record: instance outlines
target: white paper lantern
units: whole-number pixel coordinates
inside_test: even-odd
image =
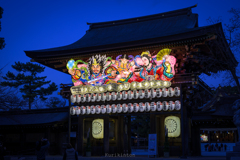
[[[156,111],[156,103],[155,102],[151,102],[150,107],[151,111]]]
[[[86,107],[85,106],[81,106],[81,113],[82,115],[86,114]]]
[[[162,95],[163,97],[167,97],[168,95],[168,89],[167,88],[163,88],[162,91]]]
[[[106,106],[105,105],[101,105],[101,113],[104,114],[106,113]]]
[[[150,111],[150,106],[149,102],[146,102],[145,105],[145,111],[148,112]]]
[[[122,108],[124,113],[126,113],[128,110],[128,108],[126,104],[124,104],[126,103],[122,104]]]
[[[156,89],[152,88],[151,91],[151,97],[154,98],[156,97]]]
[[[117,100],[121,100],[122,98],[122,92],[118,92],[117,96]]]
[[[168,130],[168,137],[179,137],[180,135],[181,128],[180,123],[180,118],[175,116],[169,116],[165,118],[165,125]]]
[[[163,109],[163,105],[162,102],[158,101],[156,105],[157,109],[157,111],[161,111]]]
[[[116,100],[117,99],[117,95],[116,92],[112,92],[111,94],[112,96],[112,100]]]
[[[81,96],[81,102],[85,102],[86,100],[86,95],[84,94],[82,95]]]
[[[133,91],[130,91],[129,89],[128,94],[128,99],[132,99],[133,97]]]
[[[172,111],[175,109],[175,102],[173,101],[169,101],[169,110]]]
[[[80,115],[81,113],[81,109],[78,105],[75,109],[75,113],[76,115]]]
[[[145,108],[145,103],[140,102],[139,105],[139,110],[140,112],[144,112],[146,107]]]
[[[92,105],[91,108],[91,114],[95,114],[96,110],[94,105]]]
[[[138,99],[139,93],[137,90],[134,90],[133,93],[133,97],[134,99]]]
[[[76,102],[79,103],[81,102],[81,95],[75,95],[76,97]]]
[[[109,101],[111,100],[111,93],[107,92],[106,95],[106,100]]]
[[[168,95],[169,97],[173,97],[174,95],[174,90],[171,86],[169,89],[168,87]]]
[[[179,87],[175,87],[174,90],[174,95],[176,96],[180,96],[180,88]]]
[[[91,102],[91,94],[86,94],[86,102]]]
[[[139,104],[137,103],[135,103],[133,104],[134,112],[138,112],[139,110]]]
[[[90,114],[91,112],[91,107],[90,106],[86,106],[86,114]]]
[[[101,93],[97,93],[96,100],[96,101],[100,101],[101,99]]]
[[[101,93],[101,101],[105,101],[106,99],[106,93]]]
[[[96,95],[98,94],[92,93],[91,96],[91,101],[94,102],[96,101]]]
[[[175,110],[180,110],[181,108],[181,103],[178,99],[176,102],[175,100]]]
[[[117,106],[114,104],[111,105],[112,109],[112,113],[116,113],[117,111]]]
[[[128,103],[128,111],[129,113],[133,112],[133,104],[132,103]]]
[[[96,114],[100,114],[101,112],[101,106],[100,105],[96,105],[95,111],[96,109]]]
[[[163,101],[163,110],[166,111],[169,109],[169,103],[167,101]]]
[[[117,104],[117,113],[121,113],[122,111],[122,105],[121,104]]]
[[[122,94],[122,99],[125,100],[128,98],[127,92],[125,91],[123,91]]]
[[[111,113],[112,110],[111,105],[107,104],[106,107],[107,112],[108,114]]]
[[[139,98],[142,99],[143,99],[145,95],[144,90],[139,90]]]
[[[159,98],[162,96],[162,90],[159,88],[157,88],[156,91],[156,97]]]
[[[71,103],[75,103],[77,98],[77,95],[71,95]]]
[[[93,138],[98,139],[103,139],[104,137],[104,120],[102,119],[95,119],[94,121],[93,119],[92,126],[92,134]]]
[[[70,115],[75,115],[75,107],[71,106],[73,107],[70,107]]]

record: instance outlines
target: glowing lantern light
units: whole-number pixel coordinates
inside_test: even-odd
[[[112,106],[112,113],[116,113],[117,111],[117,106],[114,104],[112,104],[111,108]]]
[[[83,116],[86,112],[86,107],[85,106],[81,106],[81,113]]]
[[[95,119],[94,121],[93,119],[92,126],[92,134],[93,138],[98,139],[103,139],[104,135],[104,120],[102,119]]]
[[[91,94],[86,94],[86,102],[90,102],[91,100]]]
[[[139,104],[138,103],[134,103],[133,106],[134,112],[138,112],[139,110]]]
[[[107,104],[106,107],[108,115],[110,113],[111,113],[112,110],[111,105]]]
[[[177,100],[176,102],[175,100],[175,110],[180,110],[181,108],[181,102]]]
[[[101,101],[105,101],[106,99],[106,93],[101,93]]]
[[[117,100],[121,100],[122,98],[122,92],[118,92],[117,96]]]
[[[117,99],[117,95],[116,92],[112,92],[111,94],[112,96],[112,100],[116,100]]]
[[[156,91],[156,97],[159,98],[162,96],[162,90],[159,88],[157,88]]]
[[[91,112],[91,107],[90,106],[86,106],[86,114],[90,114]]]
[[[101,105],[101,113],[104,114],[106,113],[106,106],[105,105]]]
[[[180,96],[180,88],[179,87],[175,87],[174,90],[174,95],[176,96]]]
[[[156,97],[156,89],[152,88],[151,91],[151,97],[154,98]]]
[[[168,93],[168,89],[167,88],[163,88],[162,91],[162,95],[163,97],[167,97]]]
[[[180,127],[181,129],[180,122],[180,118],[175,116],[169,116],[165,118],[165,125],[168,130],[168,137],[179,137],[180,135]]]
[[[163,101],[163,110],[166,111],[167,111],[169,107],[169,103],[167,101]]]
[[[76,97],[76,102],[79,103],[81,102],[81,95],[75,95]],[[75,103],[75,102],[74,101],[74,103]]]
[[[75,109],[75,113],[76,115],[80,115],[81,113],[81,109],[78,105]]]
[[[144,93],[144,97],[147,98],[149,98],[151,94],[150,90],[146,89],[145,89]]]
[[[139,94],[137,93],[140,93],[136,90],[134,90],[133,93],[133,98],[136,99],[137,99]]]
[[[93,93],[91,95],[91,101],[94,102],[96,101],[96,95],[97,94]]]
[[[98,93],[96,99],[97,97],[97,101],[100,101],[101,99],[101,93]]]
[[[98,104],[95,109],[96,109],[96,114],[100,114],[101,112],[101,108]]]
[[[172,111],[175,109],[175,102],[171,101],[169,101],[169,110]]]
[[[133,104],[132,103],[128,103],[128,111],[129,113],[133,112]]]
[[[82,95],[81,96],[81,102],[85,102],[86,100],[86,95],[84,94]]]
[[[71,102],[74,103],[75,103],[78,95],[71,95]],[[78,103],[79,103],[79,102],[78,101]]]
[[[109,101],[111,100],[111,93],[107,92],[106,95],[106,100]]]
[[[128,96],[126,91],[123,91],[122,94],[123,100],[126,100]]]
[[[171,86],[169,89],[168,87],[168,95],[169,97],[173,97],[174,95],[174,90]]]
[[[144,95],[144,90],[139,90],[139,98],[142,99],[144,98],[145,94]]]
[[[72,106],[70,109],[70,113],[71,115],[75,115],[75,107]]]
[[[151,102],[151,103],[150,107],[151,111],[156,111],[156,103],[155,102]]]
[[[117,113],[121,113],[122,111],[122,105],[121,104],[117,104]]]
[[[149,102],[146,102],[145,105],[145,111],[148,112],[150,111],[150,106]]]
[[[133,97],[133,91],[130,91],[129,89],[128,94],[128,99],[132,99]]]
[[[123,111],[125,114],[128,110],[128,108],[126,104],[124,103],[122,106]]]
[[[140,112],[144,112],[146,107],[145,108],[145,104],[141,102],[140,104],[139,102],[139,110]]]
[[[159,100],[156,105],[157,109],[157,111],[161,111],[163,108],[163,106],[161,102]]]
[[[91,108],[91,114],[95,114],[96,111],[95,106],[92,105]]]
[[[132,82],[131,85],[131,90],[132,90],[136,89],[137,85],[137,82]]]

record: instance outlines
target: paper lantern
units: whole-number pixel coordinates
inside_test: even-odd
[[[139,110],[139,104],[138,103],[134,103],[133,106],[134,112],[138,112]]]
[[[133,91],[130,91],[129,89],[128,94],[128,99],[132,99],[133,97]]]
[[[117,96],[117,100],[121,100],[122,98],[122,92],[118,92]]]
[[[180,110],[181,108],[181,102],[177,100],[176,102],[175,100],[175,110]]]
[[[71,95],[71,103],[75,103],[77,98],[77,95]],[[79,102],[78,101],[78,103],[79,103]]]
[[[159,98],[162,96],[162,90],[159,88],[157,88],[156,91],[156,97]]]
[[[104,114],[106,113],[106,106],[105,105],[101,105],[101,113]]]
[[[92,126],[92,134],[93,138],[98,139],[103,139],[104,137],[104,120],[102,119],[95,119],[94,121],[93,119]]]
[[[112,109],[112,113],[116,113],[117,111],[117,106],[114,104],[111,105]]]
[[[151,102],[150,107],[151,112],[152,111],[156,111],[156,103],[155,102]]]
[[[111,93],[107,92],[106,95],[106,100],[109,101],[111,100]]]
[[[168,95],[169,97],[173,97],[174,95],[174,90],[171,86],[169,89],[168,87]]]
[[[95,102],[96,100],[96,95],[97,94],[93,93],[91,95],[91,102]]]
[[[180,128],[181,130],[180,122],[180,118],[175,116],[169,116],[165,118],[165,125],[168,130],[168,137],[179,137],[180,135]]]
[[[145,111],[148,112],[150,111],[150,104],[151,103],[147,102],[145,104]]]
[[[91,107],[90,106],[86,106],[86,114],[90,114],[91,112]]]
[[[126,104],[124,104],[126,103],[122,104],[122,108],[124,113],[126,113],[128,110],[128,108]]]
[[[81,109],[78,105],[75,109],[75,113],[76,115],[80,115],[81,111]]]
[[[133,104],[132,103],[128,103],[128,111],[129,113],[133,112]]]
[[[86,102],[90,102],[91,100],[91,94],[86,94]]]
[[[125,100],[128,98],[127,92],[125,91],[123,91],[122,94],[122,99]]]
[[[163,101],[163,110],[166,111],[167,111],[169,107],[169,103],[167,101]]]
[[[117,99],[117,95],[116,92],[113,92],[111,93],[112,97],[111,95],[112,99],[112,100],[116,100]]]
[[[86,107],[85,106],[81,106],[81,113],[83,116],[86,112]]]
[[[95,106],[92,105],[91,108],[91,114],[95,114],[96,111]]]
[[[105,101],[106,99],[106,93],[101,93],[101,101]]]
[[[144,90],[139,90],[139,98],[142,99],[144,98],[145,94]]]
[[[156,105],[157,111],[161,111],[163,108],[163,106],[161,102],[159,100]]]
[[[97,93],[96,100],[96,101],[100,101],[101,99],[101,93]]]
[[[137,90],[134,90],[133,93],[133,97],[134,99],[138,99],[139,93]]]
[[[180,88],[179,87],[175,87],[174,90],[174,95],[176,96],[180,96]]]
[[[97,104],[95,108],[96,112],[94,113],[99,114],[101,113],[101,107],[98,105]]]
[[[144,91],[144,96],[145,98],[149,98],[151,93],[150,94],[150,90],[146,89]]]
[[[81,95],[75,95],[76,97],[76,102],[79,103],[81,102]],[[75,103],[75,102],[74,101],[74,103]]]
[[[168,89],[167,88],[163,88],[162,91],[162,95],[163,97],[167,97],[168,95]]]
[[[70,109],[70,115],[75,115],[75,107],[72,106]]]
[[[141,102],[139,104],[139,110],[140,112],[144,112],[146,107],[145,108],[145,104]]]
[[[117,104],[117,113],[121,113],[122,111],[122,105],[121,104]]]
[[[175,102],[173,101],[169,101],[169,110],[172,111],[175,109]]]
[[[107,112],[108,114],[111,113],[112,110],[111,105],[107,104],[106,107]]]
[[[85,102],[86,100],[86,95],[84,94],[82,95],[81,96],[81,102]]]
[[[156,89],[152,88],[151,91],[151,97],[154,98],[156,97]]]

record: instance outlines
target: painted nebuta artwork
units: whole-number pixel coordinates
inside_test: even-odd
[[[75,86],[82,85],[93,85],[97,86],[106,84],[115,83],[120,84],[126,82],[130,83],[134,81],[141,82],[147,80],[156,80],[171,81],[175,75],[175,71],[174,67],[176,63],[176,58],[170,55],[172,49],[165,49],[161,50],[156,54],[145,51],[140,54],[136,56],[130,55],[125,54],[117,56],[115,60],[110,57],[106,57],[106,55],[96,55],[89,58],[88,63],[81,60],[76,60],[76,61],[72,59],[68,61],[67,65],[68,73],[72,76],[72,80]]]

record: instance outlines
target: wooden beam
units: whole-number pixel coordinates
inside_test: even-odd
[[[53,66],[56,68],[66,67],[66,63],[61,63],[63,64],[55,65]]]
[[[67,69],[62,69],[63,72],[67,72],[69,70]]]

